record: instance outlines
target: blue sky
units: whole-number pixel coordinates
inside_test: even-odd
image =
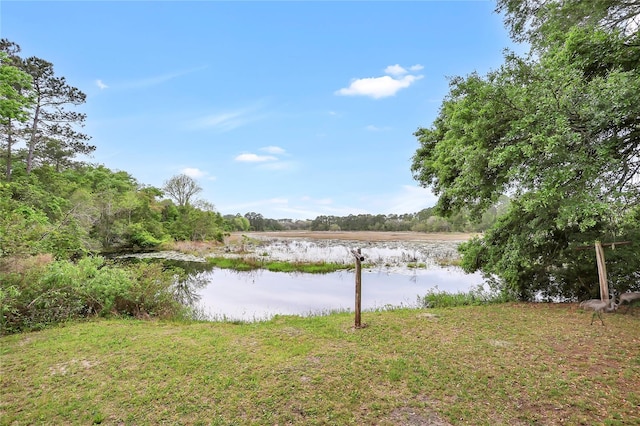
[[[1,1],[0,6],[0,35],[22,46],[22,56],[37,56],[53,63],[56,73],[87,94],[87,102],[79,109],[87,114],[85,131],[97,149],[90,161],[128,172],[141,183],[160,187],[171,177],[182,172],[195,178],[203,189],[199,197],[213,203],[221,214],[256,212],[267,218],[313,219],[321,215],[413,213],[435,204],[436,198],[428,189],[420,188],[410,173],[411,159],[419,144],[413,134],[418,127],[430,127],[448,90],[448,77],[478,72],[483,74],[502,65],[504,48],[519,49],[510,40],[493,1],[321,2],[227,2],[89,1]]]

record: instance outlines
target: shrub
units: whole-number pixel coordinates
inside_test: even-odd
[[[171,271],[164,271],[161,263],[137,263],[129,266],[128,270],[133,280],[133,284],[130,289],[125,301],[122,302],[127,306],[121,306],[122,310],[133,316],[153,316],[163,318],[176,318],[181,316],[184,311],[184,306],[180,304],[174,293],[174,284],[176,280],[175,274]]]
[[[161,265],[143,263],[126,267],[109,264],[101,257],[86,257],[75,263],[68,261],[57,261],[44,264],[35,262],[29,267],[22,266],[19,272],[0,268],[0,312],[2,313],[1,334],[7,334],[27,330],[36,330],[61,322],[98,315],[104,316],[121,315],[140,317],[156,316],[166,318],[174,318],[182,316],[185,310],[174,295],[174,274],[169,271],[163,271]]]
[[[159,246],[162,242],[162,240],[158,239],[150,232],[144,228],[143,224],[139,223],[134,223],[128,227],[127,234],[127,238],[129,243],[133,246],[144,248],[154,248]]]

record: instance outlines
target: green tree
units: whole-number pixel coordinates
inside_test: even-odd
[[[635,235],[639,225],[635,220],[640,199],[640,45],[637,33],[629,34],[614,26],[601,25],[614,18],[576,19],[569,28],[560,18],[568,11],[558,2],[547,2],[537,10],[527,1],[502,1],[507,10],[535,10],[534,15],[508,16],[508,23],[533,22],[535,35],[523,35],[516,24],[512,29],[533,44],[530,54],[524,58],[508,53],[501,68],[484,76],[472,75],[451,79],[451,88],[432,127],[419,129],[416,133],[420,146],[413,157],[412,172],[421,185],[431,187],[438,196],[437,213],[452,215],[467,207],[475,220],[506,193],[513,199],[507,211],[483,237],[461,246],[464,267],[470,271],[479,270],[499,279],[501,286],[526,300],[540,295],[578,297],[584,295],[585,289],[579,283],[597,281],[594,258],[584,267],[586,261],[574,248],[598,239],[615,240]],[[622,287],[622,280],[637,280],[638,274],[629,274],[628,270],[640,270],[637,260],[624,267],[610,269],[612,282]],[[639,241],[621,248],[621,252],[638,251]],[[566,4],[580,10],[577,3],[569,0]]]
[[[225,225],[228,231],[248,231],[250,228],[250,223],[248,219],[242,216],[239,213],[235,215],[226,215],[223,217],[225,221]]]
[[[13,65],[14,61],[10,58],[9,54],[4,51],[0,50],[0,126],[2,129],[2,137],[6,150],[6,179],[11,180],[12,160],[12,148],[15,142],[15,123],[25,123],[29,118],[28,113],[33,101],[30,91],[32,87],[32,80],[29,75]],[[12,44],[3,40],[2,45],[8,50]],[[20,49],[15,45],[13,45],[15,50]]]
[[[608,31],[616,31],[628,35],[632,38],[636,36],[640,14],[640,3],[634,0],[592,0],[588,1],[580,0],[499,0],[496,11],[505,14],[505,21],[514,39],[518,41],[532,43],[534,47],[539,49],[551,43],[563,42],[563,34],[577,26],[584,26],[599,27]]]
[[[265,220],[262,214],[254,212],[248,212],[243,216],[248,220],[250,224],[250,230],[255,231],[260,231],[260,232],[265,230]]]
[[[20,46],[6,39],[0,39],[0,48],[4,62],[13,67],[17,68],[30,77],[30,87],[22,94],[32,101],[19,117],[2,123],[4,138],[7,144],[6,159],[7,174],[9,178],[13,169],[11,146],[20,140],[26,144],[25,167],[26,174],[30,174],[37,164],[45,159],[45,153],[52,154],[52,146],[46,147],[47,143],[55,142],[58,160],[62,158],[68,159],[81,154],[90,154],[96,148],[88,144],[89,137],[77,129],[84,125],[85,115],[69,109],[69,106],[77,106],[85,102],[86,95],[78,89],[67,84],[66,79],[55,75],[52,63],[34,56],[26,59],[19,58]]]

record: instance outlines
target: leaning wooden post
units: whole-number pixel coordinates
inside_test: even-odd
[[[360,248],[356,250],[351,250],[356,260],[355,292],[355,328],[361,328],[361,267],[361,263],[364,259],[364,256],[362,256]]]
[[[609,297],[607,275],[606,266],[603,247],[600,241],[595,241],[595,247],[597,264],[599,280],[601,301],[609,302]]]

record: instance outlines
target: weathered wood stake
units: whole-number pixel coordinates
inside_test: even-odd
[[[357,329],[362,328],[361,321],[361,263],[364,259],[364,256],[362,256],[360,248],[356,250],[351,250],[351,252],[354,256],[356,260],[355,290],[355,323],[354,327]]]
[[[600,241],[596,241],[595,244],[596,257],[597,263],[600,291],[601,300],[607,302],[609,301],[609,291],[607,277],[606,264],[605,260],[603,247]]]
[[[624,245],[631,244],[631,241],[626,241],[607,243],[602,243],[599,241],[595,241],[596,262],[597,264],[601,301],[609,302],[609,292],[605,259],[603,247],[610,246],[614,250],[616,245]],[[578,250],[590,249],[590,246],[580,246],[575,249]]]

